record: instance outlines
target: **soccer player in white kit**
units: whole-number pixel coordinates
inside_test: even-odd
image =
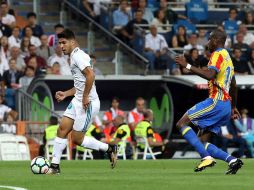
[[[79,48],[77,42],[76,42],[74,33],[70,29],[65,29],[62,33],[58,34],[59,44],[61,47],[64,54],[70,56],[70,66],[72,75],[74,79],[74,87],[66,91],[60,91],[56,92],[55,97],[59,103],[67,97],[75,95],[74,97],[64,113],[59,127],[57,133],[53,149],[53,156],[50,168],[47,174],[60,174],[60,169],[59,165],[63,150],[66,148],[67,142],[67,135],[71,132],[73,142],[78,145],[91,149],[107,152],[111,163],[111,167],[114,168],[117,160],[117,146],[113,146],[99,141],[92,137],[85,136],[85,133],[88,129],[91,123],[93,118],[98,114],[100,107],[100,103],[99,99],[94,82],[94,78],[95,78],[91,63],[90,57],[83,51]]]

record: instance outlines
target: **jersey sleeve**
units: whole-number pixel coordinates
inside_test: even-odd
[[[213,53],[208,64],[208,68],[210,69],[214,69],[217,73],[221,70],[221,66],[224,59],[223,58],[222,54],[220,52],[216,52],[214,53]]]
[[[152,137],[153,137],[154,133],[154,132],[151,126],[147,128],[147,138]]]
[[[77,67],[82,71],[87,67],[91,66],[91,58],[85,53],[83,51],[79,50],[78,52],[74,53],[73,58]]]
[[[117,133],[116,138],[122,139],[126,134],[126,131],[122,130],[123,129],[119,129],[115,132]]]

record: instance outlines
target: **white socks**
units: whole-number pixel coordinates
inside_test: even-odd
[[[83,146],[83,147],[95,150],[99,151],[97,150],[100,150],[105,152],[107,151],[109,146],[108,145],[108,144],[101,142],[92,137],[84,136],[83,142],[82,142],[81,146]]]
[[[51,163],[55,164],[59,164],[60,162],[60,161],[62,154],[63,150],[66,148],[67,144],[67,139],[63,139],[63,138],[56,137],[54,141],[53,152],[53,156],[52,161]]]

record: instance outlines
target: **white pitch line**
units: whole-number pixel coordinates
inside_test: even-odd
[[[27,190],[27,189],[19,187],[9,186],[1,186],[0,184],[0,188],[5,188],[13,190]]]

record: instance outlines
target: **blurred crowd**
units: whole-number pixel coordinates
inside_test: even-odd
[[[188,71],[177,67],[174,60],[175,55],[180,54],[184,54],[189,63],[198,67],[206,69],[211,54],[206,47],[210,31],[217,28],[226,32],[228,36],[225,46],[230,52],[234,63],[236,73],[241,75],[254,74],[254,38],[253,31],[254,25],[253,6],[250,0],[243,1],[237,0],[238,1],[221,0],[213,1],[191,0],[185,3],[185,14],[179,14],[172,9],[177,6],[169,4],[167,0],[134,0],[130,1],[126,0],[115,1],[111,0],[102,0],[98,1],[90,0],[83,0],[83,4],[87,14],[99,22],[101,21],[100,16],[101,12],[99,11],[103,3],[111,4],[112,16],[112,32],[127,44],[148,59],[149,63],[149,68],[151,71],[163,69],[167,69],[172,74],[178,75],[183,74],[192,74]],[[222,5],[219,7],[228,8],[228,12],[224,14],[229,16],[224,21],[209,20],[208,13],[208,3],[216,3],[230,2],[240,4]],[[200,27],[196,28],[196,24],[217,24],[212,28]],[[209,5],[209,7],[215,7],[215,4]],[[241,2],[250,4],[241,5]]]

